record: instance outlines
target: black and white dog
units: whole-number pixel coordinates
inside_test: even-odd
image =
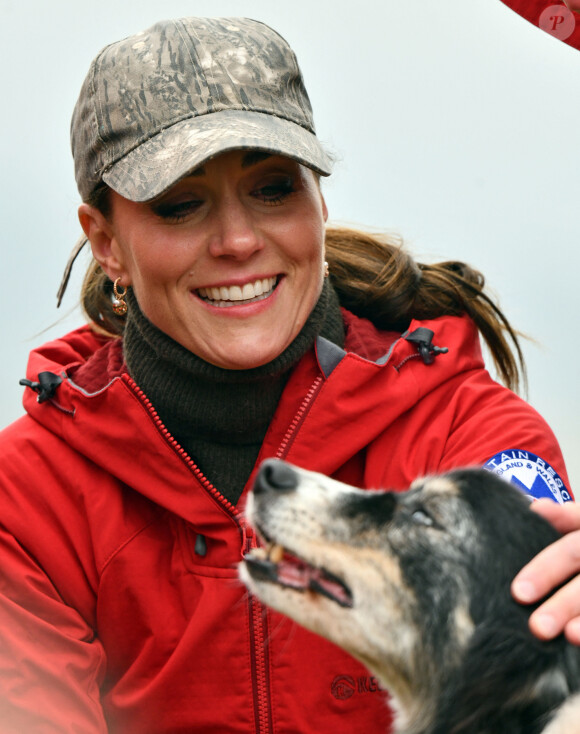
[[[510,596],[510,582],[529,559],[559,536],[553,528],[531,510],[523,493],[484,470],[462,470],[417,482],[408,492],[363,491],[271,459],[262,466],[246,509],[247,518],[267,544],[247,555],[239,570],[245,585],[264,602],[339,645],[361,660],[391,693],[396,715],[396,732],[410,734],[579,734],[580,722],[580,651],[561,637],[548,643],[536,639],[527,628],[532,608],[519,605]]]

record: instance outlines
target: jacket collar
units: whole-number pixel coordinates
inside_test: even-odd
[[[446,317],[427,322],[412,322],[408,334],[424,327],[434,333],[433,342],[450,350],[426,365],[415,344],[405,336],[378,331],[369,322],[345,313],[346,338],[344,351],[323,339],[301,360],[290,377],[268,431],[259,459],[279,455],[313,470],[331,474],[382,434],[393,422],[440,385],[460,372],[483,366],[476,328],[470,320],[464,317]],[[26,388],[24,402],[29,415],[47,430],[61,437],[66,444],[101,466],[120,481],[167,509],[193,521],[215,522],[216,498],[227,522],[236,511],[219,497],[204,477],[199,475],[164,427],[153,406],[125,373],[121,341],[96,335],[86,326],[31,353],[27,378],[37,382],[39,372],[51,372],[63,378],[51,398],[39,404],[35,391]],[[292,441],[284,442],[290,426],[297,426]],[[203,486],[204,492],[191,491],[195,482]]]

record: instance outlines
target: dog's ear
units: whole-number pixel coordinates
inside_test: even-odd
[[[464,470],[452,473],[463,497],[470,507],[483,538],[488,544],[499,544],[499,547],[510,547],[510,553],[503,554],[501,567],[509,574],[515,575],[525,564],[545,547],[561,537],[557,531],[543,518],[530,511],[530,499],[524,492],[488,471],[484,470]]]

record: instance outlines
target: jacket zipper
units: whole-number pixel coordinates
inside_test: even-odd
[[[242,539],[244,539],[243,529],[240,520],[240,514],[237,509],[204,475],[194,461],[167,429],[153,405],[142,390],[127,374],[122,377],[128,385],[141,401],[148,411],[157,428],[167,441],[180,456],[202,486],[222,505],[231,513],[239,527]]]
[[[248,595],[250,644],[252,652],[251,662],[254,685],[255,729],[256,734],[270,734],[273,730],[271,695],[269,685],[269,675],[267,610],[265,606],[255,598]],[[281,458],[287,454],[299,428],[302,424],[323,381],[322,376],[318,376],[311,385],[292,421],[276,453],[276,458]],[[251,527],[245,526],[246,542],[246,553],[252,547],[254,540],[254,534]]]
[[[249,628],[255,721],[255,734],[270,734],[273,730],[272,710],[268,671],[269,667],[267,640],[268,634],[266,607],[254,597],[248,595]],[[201,471],[193,460],[168,431],[151,402],[134,381],[128,375],[122,377],[146,408],[159,431],[185,462],[202,486],[222,505],[232,514],[242,536],[242,546],[245,552],[249,551],[255,543],[254,531],[242,521],[240,513],[214,486]],[[300,427],[308,414],[323,382],[323,377],[319,375],[314,381],[305,396],[276,453],[276,458],[282,458],[287,455]]]
[[[318,393],[323,382],[323,378],[320,374],[313,382],[286,433],[279,447],[275,458],[283,458],[287,455],[296,436],[298,430],[304,421],[312,406],[314,399]]]
[[[266,642],[268,638],[267,615],[267,609],[258,599],[249,594],[247,596],[250,646],[250,659],[253,693],[255,734],[270,734],[273,730],[272,711],[268,672],[269,668],[268,649]],[[255,537],[253,529],[248,526],[244,526],[245,534],[245,551],[249,551],[255,543]]]

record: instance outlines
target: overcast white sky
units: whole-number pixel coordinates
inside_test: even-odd
[[[0,380],[0,428],[22,414],[20,385],[30,348],[83,322],[76,305],[84,262],[79,265],[60,312],[56,310],[55,294],[67,256],[80,231],[75,215],[78,202],[68,141],[69,117],[90,62],[103,45],[143,29],[162,17],[190,15],[244,15],[266,21],[288,39],[298,55],[314,109],[319,136],[338,158],[335,174],[323,184],[332,220],[400,232],[413,253],[428,260],[460,258],[481,269],[514,325],[536,340],[525,343],[530,382],[529,401],[545,416],[561,442],[575,492],[580,492],[579,391],[580,339],[577,328],[580,221],[578,213],[580,157],[580,53],[529,24],[496,0],[376,0],[296,0],[274,3],[269,0],[108,0],[84,3],[77,0],[0,0],[0,87],[2,91],[0,240],[4,286],[0,293],[3,352]]]

